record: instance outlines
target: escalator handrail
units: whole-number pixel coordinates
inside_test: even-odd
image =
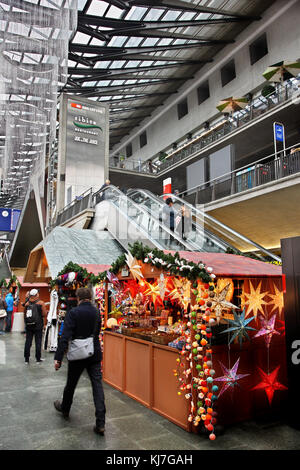
[[[128,199],[131,205],[139,211],[143,212],[147,217],[152,218],[147,210],[146,210],[137,204],[129,198],[119,189],[113,185],[109,185],[104,188],[100,190],[93,194],[94,204],[96,206],[95,202],[97,195],[109,190],[112,190],[125,200]],[[193,251],[194,248],[192,247],[186,242],[182,240],[164,224],[158,220],[154,219],[156,223],[158,223],[159,228],[160,228],[166,232],[174,238],[189,251]],[[163,250],[165,249],[149,235],[149,233],[142,229],[143,233],[146,233],[146,238],[149,238],[151,242],[155,244],[159,248]],[[141,227],[135,222],[136,221],[132,218],[128,219],[133,222],[140,230]],[[114,204],[120,211],[124,215],[128,218],[124,211],[123,211],[115,204]],[[109,201],[109,198],[104,200]]]
[[[219,240],[217,236],[213,234],[208,230],[204,228],[204,233],[213,240],[213,242],[225,251],[229,247],[236,250],[237,249],[228,242],[223,240]],[[160,197],[155,195],[149,191],[148,190],[138,189],[132,189],[127,192],[127,194],[133,195],[137,193],[143,194],[147,196],[151,199],[155,201],[162,206],[164,205]],[[195,251],[199,251],[199,246],[193,242],[192,242]],[[198,226],[197,222],[193,221],[194,226],[195,225],[197,231]],[[199,228],[199,232],[201,231]],[[188,242],[191,243],[191,241]]]
[[[226,230],[235,236],[248,243],[251,244],[267,255],[272,258],[276,261],[281,262],[281,258],[272,253],[271,252],[252,240],[237,232],[208,214],[205,214],[194,206],[193,206],[177,196],[172,194],[173,193],[169,193],[159,197],[161,197],[168,196],[176,199],[181,203],[185,205],[190,208],[197,213],[198,213],[215,223],[217,225]]]

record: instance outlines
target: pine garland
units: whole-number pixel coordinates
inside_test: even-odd
[[[212,282],[212,278],[206,269],[204,264],[200,262],[198,264],[181,258],[177,251],[174,255],[170,253],[167,254],[156,248],[151,248],[139,242],[136,242],[132,245],[129,244],[129,250],[133,257],[142,262],[164,270],[170,273],[170,275],[183,277],[191,281],[195,281],[199,279],[206,283]],[[95,285],[106,279],[107,275],[107,271],[105,271],[96,276],[80,266],[71,262],[69,262],[58,275],[58,277],[71,272],[80,273],[83,279],[88,283]],[[116,275],[126,265],[126,255],[122,253],[111,266],[110,271],[111,272]],[[50,286],[53,287],[56,283],[57,279],[50,281]]]
[[[2,288],[9,289],[14,283],[19,289],[21,286],[21,285],[16,276],[17,275],[13,275],[8,282],[7,282],[5,278],[2,278],[0,281],[0,288],[4,287]]]

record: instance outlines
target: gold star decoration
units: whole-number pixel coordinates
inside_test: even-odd
[[[158,284],[154,284],[146,283],[146,285],[148,289],[144,291],[144,295],[148,297],[151,297],[153,303],[157,302],[158,300],[161,301],[160,294],[160,289]]]
[[[245,316],[246,317],[252,312],[256,319],[257,319],[257,315],[260,311],[264,317],[265,315],[263,308],[263,305],[267,305],[268,303],[263,300],[265,296],[270,295],[266,292],[261,293],[261,287],[262,281],[261,281],[256,289],[255,290],[250,280],[249,282],[250,288],[250,293],[248,293],[244,292],[244,296],[246,297],[245,304],[246,308],[247,308]]]
[[[133,275],[134,279],[139,279],[144,277],[141,271],[141,267],[135,257],[134,258],[130,252],[129,252],[125,255],[126,257],[126,262],[129,268],[132,275]]]
[[[283,292],[279,290],[275,284],[273,282],[274,291],[275,289],[275,294],[268,294],[268,296],[272,298],[273,302],[270,304],[274,306],[273,307],[272,311],[269,313],[271,313],[277,309],[278,309],[280,318],[282,316],[282,312],[284,308],[284,303]]]
[[[218,322],[219,322],[223,312],[223,310],[227,310],[237,309],[238,307],[231,303],[226,300],[226,297],[231,286],[229,282],[222,290],[216,290],[215,295],[214,297],[210,299],[212,303],[212,304],[211,308],[216,317]]]
[[[181,280],[174,278],[173,281],[175,288],[170,294],[170,296],[173,300],[178,299],[183,306],[185,310],[186,310],[188,306],[191,301],[191,282],[188,280],[183,279]]]
[[[232,279],[230,278],[219,278],[217,281],[217,288],[219,292],[222,291],[223,288],[227,288],[227,291],[225,299],[229,302],[232,300],[234,293],[234,284]]]

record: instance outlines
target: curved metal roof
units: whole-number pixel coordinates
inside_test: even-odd
[[[174,93],[205,64],[214,60],[214,56],[226,45],[235,41],[236,36],[253,21],[260,21],[260,16],[274,1],[244,0],[135,0],[78,0],[78,22],[77,31],[69,45],[68,81],[63,91],[110,104],[110,144],[111,148],[165,101],[167,97]]]

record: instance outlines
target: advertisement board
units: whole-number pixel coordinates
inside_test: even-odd
[[[91,188],[95,191],[101,187],[108,175],[108,106],[101,103],[75,96],[66,95],[64,94],[61,99],[60,112],[58,167],[58,192],[57,197],[59,210],[86,191]]]

